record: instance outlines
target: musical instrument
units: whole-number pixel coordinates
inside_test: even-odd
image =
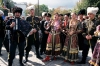
[[[24,33],[25,38],[32,29],[32,26],[27,22],[20,19],[21,22],[18,22],[18,19],[15,19],[15,27],[14,25],[13,30],[16,30],[22,33],[23,35]],[[18,23],[19,23],[19,24],[18,25]]]
[[[44,27],[47,31],[50,27],[51,25],[51,22],[49,21],[45,21],[44,23]]]

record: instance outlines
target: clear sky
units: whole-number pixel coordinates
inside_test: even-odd
[[[79,0],[39,0],[39,5],[40,4],[44,4],[48,6],[50,8],[56,8],[61,6],[62,7],[70,9],[74,7]],[[15,2],[19,2],[17,3],[21,2],[25,2],[29,3],[36,4],[38,3],[38,0],[12,0]]]

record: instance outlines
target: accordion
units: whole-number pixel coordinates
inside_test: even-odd
[[[23,20],[21,20],[20,25],[20,30],[24,35],[26,38],[27,36],[32,29],[32,27],[27,21]]]

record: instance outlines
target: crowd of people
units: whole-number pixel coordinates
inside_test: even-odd
[[[36,56],[38,59],[42,59],[43,63],[44,62],[51,60],[51,59],[56,60],[57,56],[59,56],[63,58],[65,62],[69,61],[72,65],[75,63],[81,64],[85,64],[86,63],[86,59],[88,55],[89,48],[93,49],[92,50],[92,54],[93,54],[90,61],[89,62],[91,66],[100,66],[100,44],[100,15],[96,16],[96,14],[98,11],[99,10],[98,7],[88,7],[87,10],[83,9],[78,12],[78,14],[74,13],[76,12],[63,14],[56,13],[53,15],[47,12],[43,12],[42,14],[42,18],[40,20],[40,18],[35,16],[35,9],[33,5],[27,8],[30,12],[30,15],[25,18],[26,17],[22,17],[21,19],[21,16],[23,9],[19,7],[14,7],[13,9],[13,13],[8,13],[8,17],[7,15],[4,20],[2,16],[4,15],[4,14],[2,10],[0,10],[0,55],[2,55],[1,50],[2,52],[2,46],[3,44],[5,48],[9,55],[8,56],[8,66],[12,66],[13,62],[13,58],[14,60],[16,53],[16,49],[18,45],[19,55],[19,62],[21,66],[24,66],[24,63],[28,62],[29,52],[30,52],[33,45],[35,46]],[[80,61],[78,61],[78,54],[81,49],[82,51],[82,60]],[[23,64],[23,60],[24,52],[25,54],[25,61]],[[43,55],[46,54],[46,56],[47,57],[43,58],[40,56]],[[25,49],[25,52],[24,51]]]

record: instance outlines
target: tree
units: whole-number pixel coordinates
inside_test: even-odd
[[[100,14],[100,2],[99,0],[96,4],[96,5],[99,9],[98,14]]]
[[[10,9],[14,7],[14,2],[11,0],[7,0],[5,5],[6,5],[7,8]]]
[[[44,4],[40,5],[39,6],[39,16],[41,16],[42,12],[48,12],[49,10],[48,6]]]
[[[49,9],[49,13],[52,14],[53,14],[53,13],[55,9],[53,8],[54,9]]]
[[[54,9],[52,14],[58,13],[63,14],[69,13],[68,12],[68,10],[64,8],[60,7]]]
[[[0,1],[0,8],[2,5],[3,1],[1,0]]]
[[[77,12],[81,10],[82,9],[87,9],[87,7],[99,7],[100,9],[99,3],[100,5],[99,1],[100,3],[100,0],[79,0],[79,2],[77,2],[77,4],[74,8],[73,10],[76,9],[78,10],[74,10]]]
[[[33,5],[35,6],[35,15],[37,16],[41,16],[42,14],[42,12],[48,12],[49,10],[49,8],[45,5],[43,3],[41,6],[40,4],[38,9],[38,6],[37,4]],[[27,10],[25,11],[26,15],[29,14],[29,10]],[[27,5],[30,6],[34,4],[32,4]],[[38,10],[39,10],[39,14],[38,15]]]

